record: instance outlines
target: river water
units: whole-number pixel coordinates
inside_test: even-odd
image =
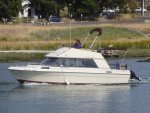
[[[16,65],[13,63],[0,63],[0,113],[149,113],[150,111],[150,62],[135,62],[140,59],[126,59],[125,62],[127,62],[129,66],[142,80],[141,82],[137,82],[130,84],[108,85],[69,85],[71,86],[63,85],[58,85],[36,84],[27,84],[22,86],[15,80],[7,69],[11,65]]]

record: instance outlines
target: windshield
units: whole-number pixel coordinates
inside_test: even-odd
[[[57,58],[47,58],[41,62],[41,65],[52,65],[59,59]]]

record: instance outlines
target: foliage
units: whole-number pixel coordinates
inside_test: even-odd
[[[46,53],[20,53],[22,54],[18,53],[0,53],[0,61],[3,62],[1,61],[6,62],[15,61],[19,60],[20,61],[38,61],[39,59],[43,59],[44,58]]]
[[[130,30],[129,30],[125,28],[117,28],[109,26],[107,26],[102,28],[103,30],[103,34],[101,36],[102,39],[105,40],[110,40],[122,38],[130,39],[133,38],[138,38],[142,36],[140,33]],[[63,39],[71,37],[70,36],[70,28],[65,28],[63,29],[59,29],[55,30],[57,29],[51,30],[41,30],[31,33],[31,35],[39,39],[44,40],[55,40],[59,38],[59,39]],[[86,37],[87,33],[89,33],[90,30],[94,28],[95,27],[79,27],[77,28],[72,28],[71,36],[74,40],[76,38],[80,38],[82,40]],[[97,35],[97,33],[93,33],[93,37]]]
[[[20,53],[22,54],[18,53],[0,53],[0,62],[11,62],[16,61],[14,62],[19,61],[27,61],[38,62],[42,60],[40,59],[44,59],[44,58],[47,53]],[[150,56],[150,52],[149,49],[128,49],[127,57],[145,57]],[[122,54],[123,55],[124,55],[124,51]],[[121,55],[121,53],[119,54]]]
[[[60,16],[60,10],[64,8],[65,7],[67,7],[68,11],[68,17],[70,16],[69,14],[73,14],[74,19],[75,18],[79,18],[82,13],[84,17],[85,16],[93,16],[93,14],[97,14],[97,17],[101,11],[105,8],[109,8],[114,9],[118,8],[126,12],[127,7],[131,6],[132,3],[132,5],[131,9],[135,4],[133,4],[132,0],[31,0],[31,3],[34,8],[35,6],[35,8],[39,15],[42,15],[42,17],[46,17],[50,15],[55,15]],[[129,6],[126,5],[129,4]]]
[[[31,7],[34,7],[37,15],[41,15],[43,19],[44,18],[48,17],[50,15],[55,15],[60,16],[60,10],[62,10],[67,7],[68,15],[69,18],[69,14],[73,14],[73,18],[80,18],[81,14],[84,16],[92,16],[94,15],[99,16],[99,13],[101,13],[103,9],[107,8],[111,9],[115,9],[118,8],[124,13],[126,13],[128,8],[132,9],[131,10],[131,13],[134,13],[135,5],[136,7],[136,2],[134,2],[138,0],[30,0],[31,4]],[[21,4],[22,0],[1,0],[0,3],[0,17],[9,18],[9,19],[12,17],[16,17],[19,11],[21,11]]]
[[[0,0],[0,17],[5,17],[3,18],[11,19],[11,17],[16,17],[18,13],[21,8],[21,0]]]
[[[0,37],[0,41],[6,41],[7,43],[8,38],[6,37]]]
[[[148,5],[147,10],[150,11],[150,6],[149,7]]]
[[[61,10],[64,6],[64,1],[62,0],[31,0],[31,6],[35,8],[38,14],[38,15],[42,15],[42,17],[48,17],[50,15],[55,15],[60,16],[60,8]]]

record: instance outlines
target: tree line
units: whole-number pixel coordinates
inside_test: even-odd
[[[1,18],[6,18],[10,19],[12,17],[16,17],[18,14],[19,10],[21,10],[21,1],[23,0],[0,0],[0,18],[3,19]]]
[[[31,2],[30,6],[35,8],[37,14],[41,15],[42,17],[46,17],[49,15],[55,15],[60,16],[60,11],[67,7],[68,15],[69,17],[69,14],[73,14],[74,17],[79,18],[81,14],[85,15],[86,16],[90,16],[97,15],[97,16],[101,13],[104,8],[108,8],[113,9],[119,8],[122,13],[126,13],[126,9],[129,8],[130,8],[132,12],[132,9],[135,9],[137,2],[142,1],[140,0],[28,0]],[[0,17],[8,18],[15,17],[17,16],[19,11],[21,11],[22,7],[21,4],[23,0],[0,0]]]

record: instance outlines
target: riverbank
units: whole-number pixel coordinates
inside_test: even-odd
[[[0,62],[11,62],[22,61],[29,62],[27,61],[31,62],[35,62],[40,61],[45,57],[46,53],[18,53],[20,52],[16,53],[15,52],[7,53],[9,52],[5,53],[7,52],[1,52],[0,55]]]
[[[81,42],[82,42],[89,33],[91,29],[98,27],[102,28],[103,32],[101,36],[97,40],[94,45],[92,49],[97,50],[100,48],[105,48],[110,46],[108,45],[113,45],[113,47],[118,48],[126,48],[128,49],[128,53],[127,57],[149,57],[150,55],[149,48],[150,50],[150,37],[144,34],[146,34],[150,33],[150,23],[138,22],[140,23],[111,23],[101,23],[97,22],[97,24],[87,24],[89,23],[83,24],[84,23],[78,24],[80,23],[76,24],[75,23],[71,24],[52,24],[47,26],[41,25],[30,25],[26,24],[10,25],[0,25],[0,50],[3,51],[23,51],[21,50],[27,51],[31,51],[29,50],[36,51],[34,50],[43,51],[50,51],[55,50],[63,45],[69,45],[74,43],[75,39],[79,38]],[[33,53],[34,52],[21,53],[23,52],[17,53],[13,52],[9,53],[0,52],[0,61],[10,61],[17,60],[26,61],[39,60],[43,58],[44,58],[45,54],[48,54],[45,52],[41,53],[37,52]],[[95,37],[96,37],[97,33],[93,33],[87,41],[83,48],[87,49],[90,47],[91,43]],[[71,27],[71,32],[70,30]]]
[[[4,51],[2,52],[1,50],[0,55],[0,62],[9,62],[20,61],[24,61],[35,62],[40,61],[44,59],[46,54],[47,54],[51,51],[32,51],[34,50],[29,51],[29,50],[27,51],[23,50],[25,51],[20,52],[22,51]],[[150,56],[150,52],[149,49],[128,49],[126,58],[142,57],[146,57],[145,58],[149,56]],[[121,52],[120,57],[123,57],[124,53],[122,53]]]
[[[97,39],[92,49],[96,50],[100,48],[105,48],[109,46],[109,45],[113,45],[116,48],[122,48],[135,49],[133,48],[142,49],[149,49],[150,47],[150,38],[143,33],[143,32],[132,29],[116,26],[109,24],[105,25],[99,24],[101,25],[88,25],[90,26],[84,25],[78,25],[80,26],[75,25],[70,32],[70,27],[68,26],[56,25],[55,27],[54,25],[46,27],[40,26],[42,27],[36,26],[38,27],[33,26],[29,27],[28,25],[27,27],[11,26],[9,27],[5,26],[6,28],[0,35],[0,50],[54,50],[61,47],[63,45],[70,45],[70,41],[72,46],[73,42],[74,44],[75,39],[80,39],[81,43],[82,43],[85,38],[89,33],[91,29],[99,27],[102,28],[103,32],[101,36]],[[87,41],[83,48],[89,48],[91,44],[95,37],[96,37],[97,33],[93,33]],[[24,30],[25,30],[26,27],[26,33],[20,32]]]
[[[135,48],[140,49],[146,49],[150,48],[150,38],[146,36],[145,37],[145,33],[150,31],[150,30],[147,25],[147,24],[142,23],[138,23],[138,25],[136,24],[132,24],[132,26],[129,24],[106,24],[88,25],[90,26],[84,25],[74,25],[71,30],[71,33],[70,30],[70,26],[66,25],[60,25],[40,26],[33,26],[25,25],[27,26],[17,25],[12,25],[1,26],[0,29],[1,32],[0,37],[0,50],[54,50],[62,46],[63,45],[70,45],[70,40],[72,45],[76,39],[80,39],[81,43],[82,43],[85,38],[89,33],[91,29],[98,27],[102,28],[103,32],[101,36],[96,41],[93,47],[93,49],[98,50],[96,49],[108,47],[109,45],[113,45],[114,47],[121,48],[127,48],[131,49]],[[93,33],[87,41],[83,48],[89,48],[97,33]],[[144,29],[139,29],[142,28]]]

